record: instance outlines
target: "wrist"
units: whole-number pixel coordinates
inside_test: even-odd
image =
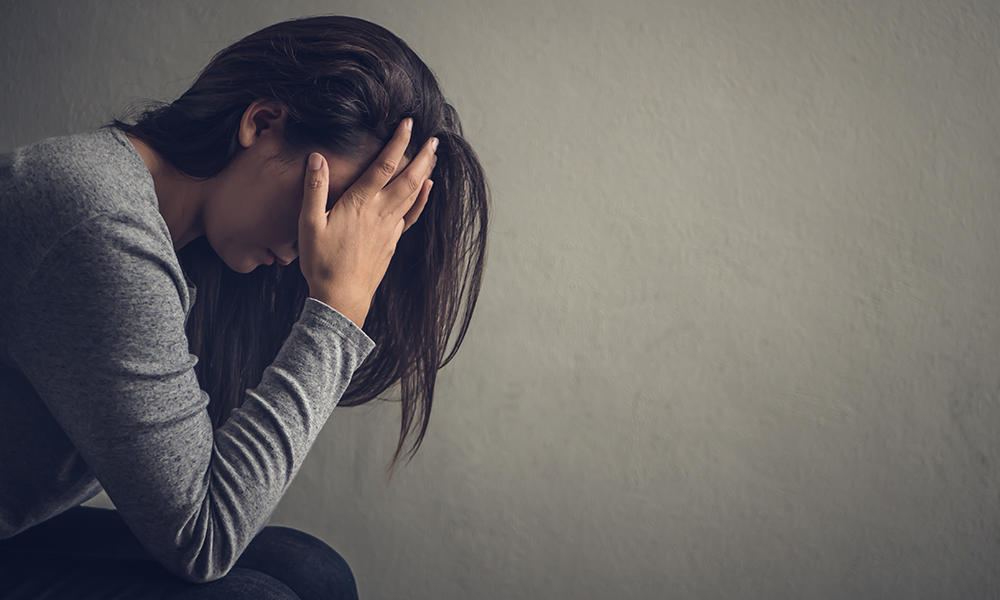
[[[359,328],[363,327],[368,311],[367,306],[362,307],[357,303],[352,303],[336,296],[323,294],[310,294],[309,297],[322,303],[338,312],[353,322]]]

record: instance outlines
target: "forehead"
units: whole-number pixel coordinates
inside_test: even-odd
[[[341,196],[364,174],[374,160],[361,158],[355,159],[347,159],[331,155],[325,155],[329,168],[329,188],[328,207]],[[402,156],[394,174],[390,179],[390,183],[396,179],[406,168],[411,161],[408,157]]]

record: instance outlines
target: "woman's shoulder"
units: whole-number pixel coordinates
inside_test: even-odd
[[[159,214],[153,181],[138,153],[120,130],[105,128],[94,132],[46,139],[18,149],[0,161],[0,238],[6,238],[18,254],[40,252],[80,224],[96,217],[103,216],[143,225],[153,237],[169,243],[169,233]]]
[[[140,156],[122,132],[116,129],[106,128],[91,132],[68,136],[49,138],[18,149],[8,156],[0,181],[6,205],[17,205],[20,199],[23,208],[31,208],[39,212],[50,211],[53,218],[61,222],[60,215],[74,215],[81,213],[89,217],[91,213],[156,209],[155,189],[152,180]]]
[[[36,275],[46,257],[56,250],[65,257],[68,252],[79,259],[105,256],[108,249],[125,245],[160,263],[177,268],[169,231],[159,214],[154,185],[142,159],[123,133],[117,130],[103,129],[88,133],[47,139],[18,149],[0,160],[0,255],[12,258],[0,262],[0,342],[3,337],[3,322],[12,318],[12,312],[28,281]]]

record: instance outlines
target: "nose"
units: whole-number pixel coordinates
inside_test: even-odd
[[[274,249],[273,251],[279,265],[284,266],[288,265],[298,257],[298,250],[297,241]]]

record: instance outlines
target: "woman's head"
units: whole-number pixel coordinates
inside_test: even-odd
[[[284,137],[289,113],[278,101],[261,99],[251,103],[244,113],[235,133],[241,149],[220,173],[197,183],[194,209],[188,209],[193,230],[179,236],[181,246],[185,240],[202,235],[217,254],[232,269],[244,274],[275,262],[284,265],[298,258],[298,227],[304,192],[304,174],[308,157],[307,151],[290,148]],[[325,155],[328,166],[328,204],[332,206],[362,175],[375,158],[375,151],[354,157],[337,155],[324,148],[309,149]],[[409,161],[404,156],[396,173],[401,173]],[[179,229],[183,232],[185,225],[181,223]]]
[[[486,246],[488,195],[482,168],[462,133],[457,113],[445,100],[433,74],[403,41],[378,25],[349,17],[318,17],[278,23],[245,37],[217,54],[185,93],[174,102],[147,110],[133,126],[116,120],[113,124],[149,146],[181,173],[199,179],[225,178],[226,170],[251,155],[240,139],[240,126],[252,106],[263,106],[258,131],[270,131],[276,162],[301,163],[314,150],[356,166],[366,166],[388,140],[404,117],[415,121],[406,157],[411,158],[431,135],[440,139],[431,195],[419,221],[403,235],[367,318],[365,331],[378,345],[356,374],[341,404],[352,405],[369,401],[399,381],[403,416],[397,459],[409,433],[417,435],[411,450],[417,449],[427,427],[436,371],[454,355],[468,326],[480,286]],[[201,239],[178,252],[186,271],[199,287],[199,299],[188,322],[192,351],[200,357],[199,377],[212,399],[210,410],[218,425],[241,400],[244,387],[255,385],[287,335],[309,293],[296,264],[264,266],[245,276],[224,268],[213,245]],[[446,350],[456,322],[459,328],[450,352]]]
[[[263,99],[276,101],[287,110],[284,137],[292,156],[322,149],[344,158],[371,157],[384,145],[404,118],[413,117],[414,127],[406,157],[411,157],[431,135],[460,133],[455,112],[445,100],[431,71],[401,39],[374,23],[347,17],[318,17],[277,23],[239,40],[216,55],[182,97],[156,111],[159,118],[147,124],[140,133],[154,134],[176,168],[191,177],[206,178],[218,175],[241,150],[235,135],[246,108],[253,102]]]

